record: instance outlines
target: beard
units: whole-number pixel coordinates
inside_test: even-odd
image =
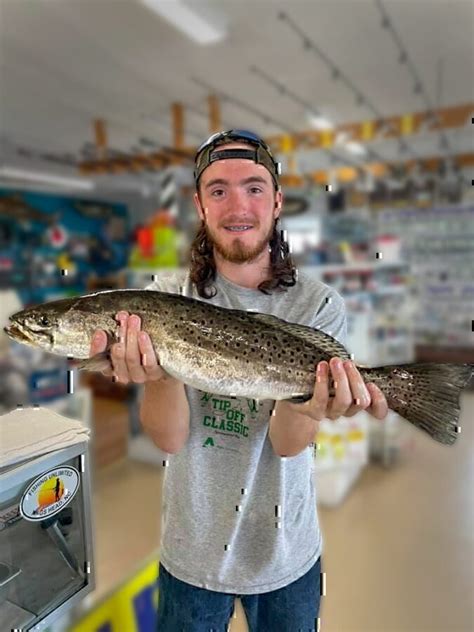
[[[251,244],[245,243],[245,238],[241,239],[238,235],[233,239],[230,245],[226,244],[219,240],[219,237],[210,230],[206,223],[204,226],[208,240],[216,252],[226,261],[237,264],[249,263],[254,261],[266,250],[268,250],[270,241],[274,230],[274,224],[272,224],[267,232],[257,243]],[[254,226],[254,230],[258,230],[258,226]]]

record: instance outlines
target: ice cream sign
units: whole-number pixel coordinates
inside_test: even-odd
[[[44,473],[33,481],[24,492],[20,504],[20,513],[26,520],[33,521],[40,521],[50,517],[56,514],[69,504],[75,495],[80,485],[80,477],[79,473],[75,468],[67,466],[54,469]]]

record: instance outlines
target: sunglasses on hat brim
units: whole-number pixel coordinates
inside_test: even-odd
[[[228,131],[215,133],[206,140],[199,148],[196,153],[195,162],[196,167],[194,171],[196,186],[202,173],[214,160],[234,158],[240,158],[249,159],[266,167],[273,179],[276,187],[279,187],[278,177],[280,174],[280,165],[276,162],[268,145],[257,135],[250,131],[244,130],[230,130]],[[219,151],[212,151],[218,146],[227,141],[235,141],[242,141],[255,147],[255,150],[241,149],[235,149]]]

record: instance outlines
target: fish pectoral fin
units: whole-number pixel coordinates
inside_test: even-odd
[[[103,371],[111,367],[110,355],[108,351],[104,351],[84,360],[80,361],[77,366],[78,370],[99,371]]]
[[[300,403],[304,403],[312,398],[312,394],[306,394],[308,395],[295,396],[290,398],[286,400],[284,400],[295,404]]]

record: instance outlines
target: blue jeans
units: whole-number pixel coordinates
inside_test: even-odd
[[[284,587],[270,592],[253,595],[238,595],[207,590],[185,583],[171,575],[160,563],[158,583],[159,591],[159,599],[157,625],[157,632],[226,632],[234,610],[234,599],[240,597],[250,632],[313,632],[317,630],[317,620],[320,604],[320,583],[321,561],[320,557],[310,570],[299,579]]]

